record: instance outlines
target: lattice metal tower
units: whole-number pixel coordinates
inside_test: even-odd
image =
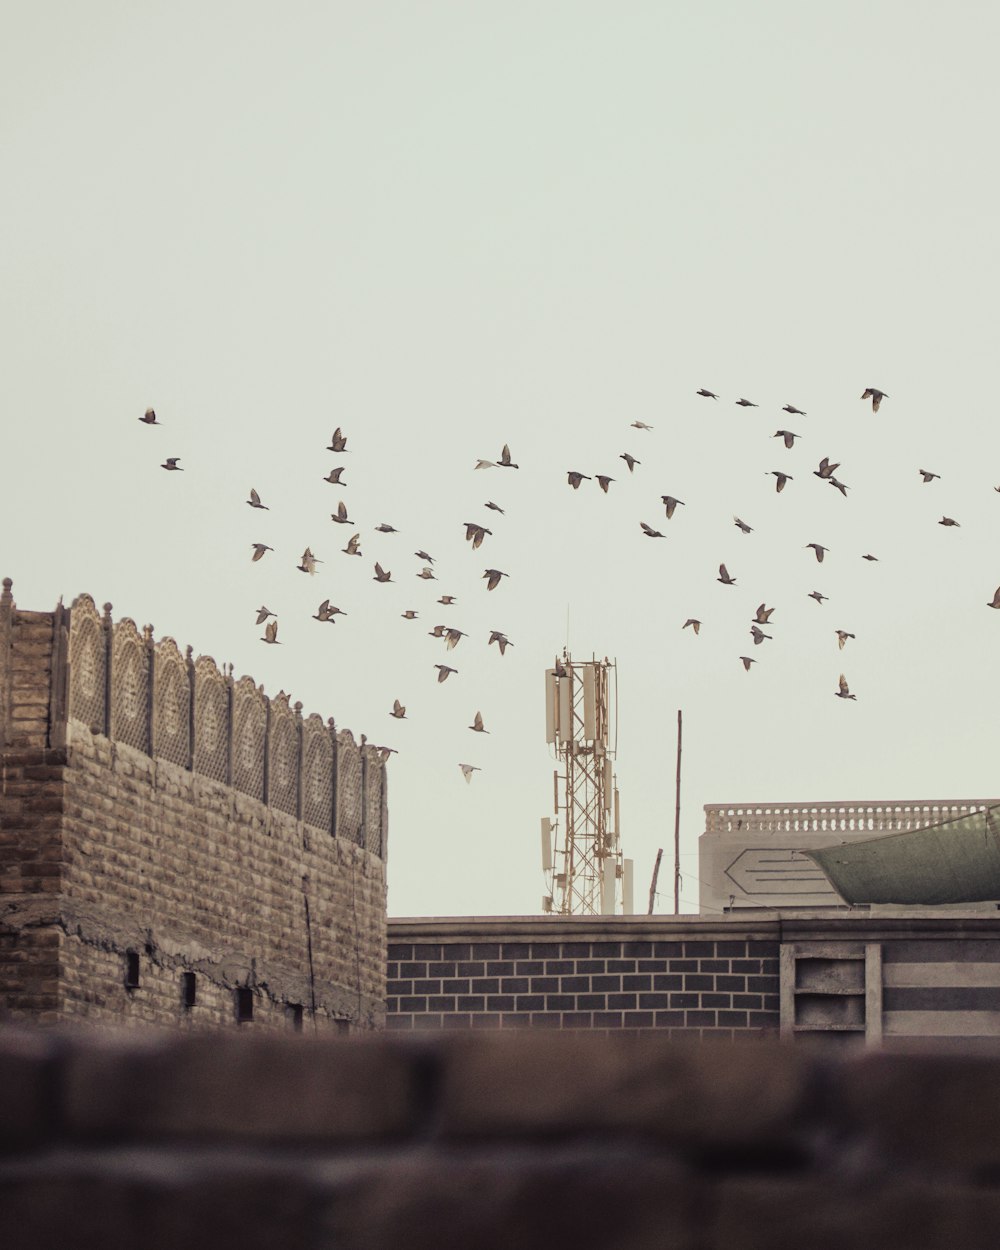
[[[542,855],[547,891],[543,898],[543,911],[565,914],[632,914],[632,862],[622,857],[619,839],[619,799],[612,763],[617,751],[613,712],[617,705],[617,664],[609,659],[574,662],[567,650],[546,673],[546,738],[555,750],[559,766],[554,773],[554,819],[542,818]]]

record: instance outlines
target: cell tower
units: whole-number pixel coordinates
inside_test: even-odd
[[[543,911],[559,914],[632,914],[632,861],[622,858],[619,839],[619,798],[612,763],[616,753],[616,735],[612,722],[612,708],[617,706],[617,664],[609,659],[574,662],[566,649],[545,676],[546,739],[554,748],[560,766],[554,773],[554,820],[545,816],[541,821],[543,869],[548,890],[543,897]]]

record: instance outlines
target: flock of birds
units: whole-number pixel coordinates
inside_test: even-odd
[[[761,601],[748,628],[754,649],[774,639],[768,628],[776,608]],[[841,464],[824,455],[812,473],[846,498],[850,487],[835,475]],[[588,474],[569,468],[566,482],[576,492],[584,482],[595,481],[605,496],[617,479],[607,473]],[[263,643],[278,645],[279,617],[264,604],[256,612],[256,623],[264,626]],[[468,635],[455,625],[436,624],[428,634],[443,643],[450,654]],[[483,521],[464,522],[465,538],[474,552],[494,533]],[[496,460],[478,459],[473,466],[476,471],[494,469],[518,471],[507,443]],[[423,548],[412,553],[419,564],[414,576],[423,582],[437,581],[434,558]],[[333,625],[346,612],[326,598],[317,607],[312,619]],[[488,592],[496,591],[509,575],[504,569],[486,568],[482,574]],[[322,562],[307,546],[297,567],[302,574],[313,576]],[[361,529],[352,532],[341,552],[346,556],[363,558]],[[501,657],[513,644],[504,631],[493,629],[488,632],[487,647],[496,644]],[[669,494],[660,495],[666,521],[671,522],[685,501]],[[348,454],[347,436],[337,427],[326,450],[338,456]],[[342,498],[331,515],[332,523],[355,528],[346,503]],[[865,387],[861,399],[870,401],[874,414],[888,395],[877,387]],[[781,427],[771,437],[779,439],[786,450],[792,451],[801,434]],[[322,480],[329,484],[345,489],[345,465],[332,468]],[[274,549],[266,542],[252,541],[250,560],[257,564]],[[768,471],[775,481],[775,492],[781,494],[794,476],[783,469]],[[375,560],[372,580],[380,584],[393,583],[392,571]],[[842,672],[833,695],[844,700],[857,700]],[[640,532],[648,539],[664,539],[665,533],[645,520],[639,520]],[[476,709],[467,729],[478,735],[488,734],[481,711]],[[246,504],[256,511],[269,511],[257,490],[251,487]],[[722,562],[716,580],[725,587],[736,586],[737,580]],[[407,706],[397,697],[388,715],[397,721],[407,719]],[[620,454],[630,477],[643,462],[628,451]],[[447,663],[435,663],[438,684],[459,671]],[[844,629],[834,630],[839,651],[856,638],[853,632]],[[821,565],[829,548],[815,541],[805,545]],[[702,625],[701,618],[688,616],[681,627],[699,635]],[[743,535],[753,534],[753,527],[739,516],[733,516],[733,524]],[[443,608],[451,608],[457,601],[455,594],[443,593],[435,601]],[[161,466],[165,471],[182,471],[178,456],[167,458]],[[458,764],[467,783],[479,769],[477,764]],[[790,403],[781,408],[789,417],[805,417],[809,414]],[[921,481],[927,486],[939,479],[940,474],[920,468]],[[702,387],[695,392],[701,399],[718,402],[719,394]],[[161,425],[152,407],[139,420],[148,425]],[[395,527],[384,522],[373,528],[381,535],[399,534]],[[506,515],[503,507],[489,499],[484,507],[499,517]],[[419,608],[408,608],[400,614],[408,622],[419,620]],[[747,673],[757,659],[746,653],[737,657]],[[655,427],[636,419],[629,428],[649,433]],[[760,406],[742,396],[733,402],[744,410]],[[944,527],[958,527],[960,522],[946,515],[937,523]],[[820,606],[828,597],[815,589],[808,594]],[[987,606],[1000,610],[1000,586]],[[874,563],[879,558],[868,551],[861,558]],[[385,760],[395,748],[379,747]]]

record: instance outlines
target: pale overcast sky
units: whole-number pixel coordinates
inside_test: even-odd
[[[0,564],[23,608],[45,609],[82,591],[324,714],[399,751],[391,765],[390,912],[397,915],[531,913],[541,908],[538,818],[550,812],[552,763],[544,739],[543,672],[568,638],[573,655],[618,657],[622,841],[644,898],[657,847],[672,844],[675,711],[684,709],[683,896],[693,910],[703,803],[994,796],[1000,615],[986,607],[1000,579],[1000,436],[991,408],[995,385],[1000,11],[988,3],[551,3],[92,3],[26,4],[9,10],[0,54],[2,441]],[[363,560],[339,554],[352,531],[328,519],[342,497],[363,536]],[[748,625],[759,601],[774,605],[773,640],[754,647]],[[279,613],[281,647],[264,646],[253,613],[262,602]],[[847,499],[811,475],[823,455],[840,462]],[[484,519],[495,534],[474,554],[463,540],[463,521]],[[452,653],[426,635],[441,620],[469,633]],[[616,477],[607,498],[590,482],[570,491],[567,469]],[[508,441],[520,470],[473,472]],[[331,628],[309,618],[325,596],[349,613]],[[419,547],[435,555],[439,581],[417,581]],[[313,579],[294,568],[306,544],[324,561]],[[889,393],[877,415],[858,397],[872,384]],[[503,659],[485,640],[494,627],[515,643]],[[490,594],[480,576],[486,566],[511,574]],[[439,687],[433,665],[448,659],[460,672]],[[339,424],[351,454],[324,451]],[[785,427],[803,436],[790,452],[772,434]],[[833,697],[843,670],[858,701]],[[392,571],[393,585],[372,581],[374,559]],[[668,523],[659,496],[686,501]],[[700,638],[680,629],[688,615],[705,621]],[[163,457],[180,455],[184,474],[161,471]],[[395,697],[408,706],[406,723],[388,717]],[[643,538],[640,519],[665,532],[665,541]],[[251,565],[252,540],[276,549]],[[321,479],[342,462],[343,490]],[[794,477],[779,497],[770,469]],[[271,511],[245,506],[254,485]],[[491,735],[467,730],[478,708]],[[483,768],[466,787],[458,762]],[[152,404],[163,428],[137,422]],[[738,585],[715,582],[724,560]],[[620,452],[643,461],[630,479]],[[857,634],[839,653],[834,629]],[[831,549],[819,567],[806,543]]]

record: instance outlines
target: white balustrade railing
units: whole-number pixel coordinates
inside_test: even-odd
[[[786,833],[887,833],[908,831],[944,822],[977,812],[1000,803],[998,799],[979,800],[823,802],[731,805],[727,804],[705,804],[705,834]]]

